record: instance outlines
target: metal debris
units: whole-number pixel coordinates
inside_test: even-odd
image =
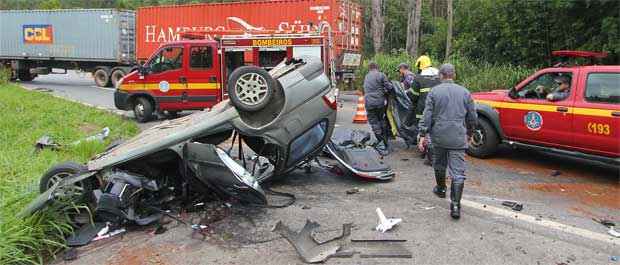
[[[307,219],[304,227],[298,232],[294,232],[280,221],[275,225],[272,231],[279,233],[282,236],[293,246],[305,263],[315,263],[322,262],[326,260],[337,253],[345,243],[343,241],[349,237],[351,233],[351,228],[352,224],[344,224],[341,235],[320,244],[319,245],[312,236],[312,232],[321,225],[318,223]]]
[[[58,150],[61,146],[53,140],[49,135],[44,135],[37,140],[35,144],[35,152],[41,151],[41,150],[45,149]]]
[[[513,201],[506,201],[502,202],[502,205],[510,208],[515,211],[521,211],[523,208],[523,204],[518,203]]]

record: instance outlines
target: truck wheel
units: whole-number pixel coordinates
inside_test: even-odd
[[[138,97],[134,102],[133,109],[136,120],[141,123],[150,121],[153,117],[154,107],[152,102],[148,99],[144,97]]]
[[[110,76],[106,70],[107,69],[99,68],[93,74],[94,80],[97,86],[102,87],[107,87],[111,85],[111,81]]]
[[[228,94],[232,103],[238,110],[250,112],[255,112],[260,110],[269,104],[277,86],[276,80],[273,79],[266,70],[255,66],[244,66],[238,68],[232,72],[227,86]]]
[[[112,73],[110,78],[113,87],[116,88],[119,82],[126,74],[122,69],[115,69]]]
[[[64,179],[79,173],[86,172],[88,169],[84,165],[73,162],[64,162],[53,167],[46,172],[42,177],[40,181],[40,192],[43,193],[56,184]],[[89,197],[94,187],[93,182],[88,179],[65,187],[57,193],[62,199],[67,198],[73,200],[83,201]]]
[[[22,81],[31,81],[38,75],[30,73],[30,70],[28,69],[24,70],[22,70],[18,72],[18,78]]]
[[[499,144],[499,140],[498,133],[488,120],[484,118],[479,118],[478,125],[475,131],[471,142],[467,151],[468,154],[474,157],[480,158],[484,158],[489,156],[495,153]]]

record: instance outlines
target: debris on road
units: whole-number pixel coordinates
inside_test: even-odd
[[[288,241],[296,250],[303,262],[308,263],[314,263],[323,262],[332,257],[347,258],[353,257],[357,253],[360,258],[412,258],[412,253],[401,244],[407,240],[401,239],[349,239],[351,236],[352,223],[343,224],[341,234],[335,237],[319,243],[312,235],[317,228],[321,225],[311,220],[306,220],[304,227],[298,232],[293,231],[280,220],[271,231],[278,233]]]
[[[562,174],[562,172],[558,170],[555,170],[551,172],[550,175],[551,176],[556,177],[554,176],[558,176]]]
[[[608,234],[616,238],[620,238],[620,232],[617,231],[613,228],[615,227],[610,227],[608,231]]]
[[[358,193],[361,191],[357,188],[354,188],[347,190],[346,193],[347,194],[349,195]]]
[[[72,247],[82,246],[86,245],[94,239],[101,230],[107,227],[107,223],[98,222],[93,224],[88,223],[79,228],[75,233],[67,238],[67,246]]]
[[[521,211],[523,208],[523,204],[518,203],[513,201],[506,201],[502,202],[502,205],[510,208],[515,211]]]
[[[78,140],[72,143],[72,145],[77,145],[81,143],[82,142],[86,142],[97,141],[102,142],[108,137],[110,133],[110,129],[108,127],[104,127],[99,133],[92,135],[80,140]]]
[[[78,252],[76,248],[70,248],[66,250],[65,250],[63,254],[63,260],[66,261],[72,261],[77,259],[78,257]]]
[[[387,218],[379,207],[378,209],[377,207],[376,212],[379,218],[379,223],[377,227],[376,226],[376,230],[382,232],[380,233],[384,233],[389,230],[394,226],[401,222],[403,220],[400,218]]]
[[[603,226],[610,227],[614,227],[615,225],[615,223],[613,221],[605,219],[602,219],[592,218],[592,220],[603,225]]]
[[[616,261],[620,260],[620,257],[618,256],[611,256],[610,259],[612,261]]]

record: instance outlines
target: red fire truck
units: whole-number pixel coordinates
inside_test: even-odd
[[[253,65],[269,70],[284,60],[304,56],[313,56],[321,58],[328,72],[329,61],[328,38],[318,34],[297,34],[223,35],[213,40],[199,39],[206,34],[199,32],[189,32],[183,35],[189,40],[183,40],[165,43],[151,55],[149,59],[137,70],[123,77],[117,86],[115,94],[115,104],[118,109],[133,111],[138,121],[145,122],[153,118],[155,112],[174,114],[183,110],[195,110],[209,108],[228,97],[226,90],[226,82],[231,72],[240,66]]]

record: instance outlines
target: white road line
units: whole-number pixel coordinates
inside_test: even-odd
[[[462,199],[461,204],[465,206],[488,212],[513,219],[518,221],[522,221],[568,233],[590,239],[614,245],[617,245],[620,241],[608,235],[580,228],[575,227],[552,221],[542,219],[509,210],[504,209],[491,206],[468,200]]]
[[[112,88],[105,87],[101,87],[92,85],[91,87],[101,89],[112,91],[116,91],[116,89]]]

